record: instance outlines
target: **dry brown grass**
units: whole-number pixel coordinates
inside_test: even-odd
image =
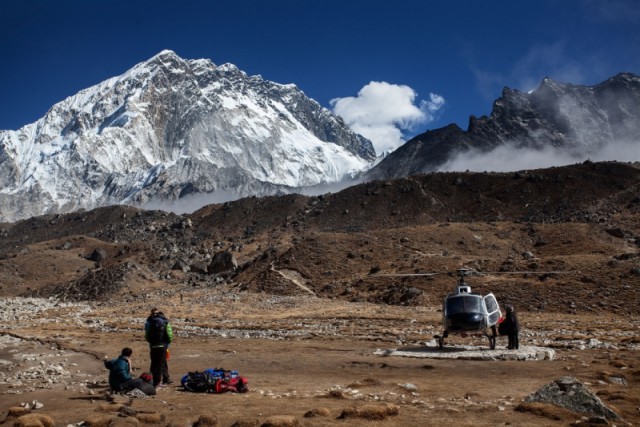
[[[305,418],[310,418],[327,417],[331,416],[331,411],[329,408],[323,407],[318,407],[305,412],[304,417]]]
[[[516,411],[523,412],[527,412],[552,420],[563,420],[567,421],[571,420],[580,419],[581,415],[555,405],[537,402],[521,402],[515,409]]]
[[[198,417],[198,418],[195,423],[193,423],[192,427],[214,427],[218,426],[218,419],[215,415],[209,414],[203,414]]]
[[[266,419],[261,425],[261,427],[298,427],[300,424],[295,416],[289,415],[275,415],[277,416],[272,416]]]
[[[32,414],[34,413],[25,415],[19,417],[16,423],[16,427],[55,427],[55,423],[53,419],[49,416],[44,414]]]

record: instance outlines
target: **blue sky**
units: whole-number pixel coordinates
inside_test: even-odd
[[[466,130],[469,115],[489,114],[493,100],[499,96],[504,86],[524,90],[533,89],[545,75],[560,81],[591,85],[623,71],[640,74],[640,2],[633,0],[492,1],[432,0],[357,1],[341,0],[227,0],[211,1],[113,0],[0,0],[0,129],[17,129],[42,117],[50,106],[83,89],[122,73],[166,48],[186,59],[209,58],[216,64],[233,63],[249,74],[281,83],[293,83],[324,106],[340,112],[351,125],[380,137],[377,149],[395,145],[418,133],[455,122]],[[367,111],[368,121],[361,122],[356,111]]]

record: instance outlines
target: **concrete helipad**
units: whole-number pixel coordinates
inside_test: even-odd
[[[436,359],[454,359],[477,360],[517,360],[528,361],[551,360],[555,359],[555,350],[550,348],[531,346],[522,346],[517,350],[510,350],[503,348],[498,348],[494,350],[490,350],[488,346],[460,346],[454,345],[446,346],[442,350],[435,344],[427,343],[426,345],[420,346],[409,346],[392,349],[379,349],[374,352],[375,355],[386,357],[395,356]]]

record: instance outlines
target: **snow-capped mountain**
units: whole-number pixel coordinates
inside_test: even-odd
[[[521,149],[526,148],[528,152],[552,148],[554,153],[579,161],[599,153],[604,149],[615,150],[615,146],[636,147],[640,153],[640,76],[629,73],[621,73],[597,85],[585,86],[558,82],[546,77],[535,91],[526,92],[505,88],[501,97],[494,101],[491,115],[478,118],[471,116],[467,132],[454,124],[418,135],[399,148],[366,173],[367,179],[388,179],[435,171],[455,157],[472,156],[490,152],[496,148]]]
[[[11,221],[45,213],[69,212],[77,209],[124,203],[136,204],[150,201],[173,200],[195,193],[224,193],[230,198],[286,192],[300,188],[339,182],[367,168],[376,158],[371,142],[351,131],[341,119],[306,96],[294,84],[285,85],[267,81],[258,76],[249,76],[232,64],[217,66],[207,59],[184,60],[171,51],[164,51],[121,75],[84,90],[53,106],[43,118],[16,131],[0,131],[0,222]]]

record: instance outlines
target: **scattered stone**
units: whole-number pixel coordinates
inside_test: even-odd
[[[172,270],[179,270],[185,272],[185,273],[190,271],[190,267],[187,263],[182,260],[177,260],[172,267]]]
[[[609,380],[610,383],[626,386],[627,385],[627,381],[624,377],[620,376],[609,376],[608,380]]]
[[[133,398],[140,398],[144,399],[149,398],[149,396],[141,390],[137,388],[127,392],[127,396],[129,396]]]
[[[105,250],[101,248],[96,248],[87,258],[88,260],[93,261],[97,263],[101,263],[105,261],[107,257],[107,254]]]
[[[59,246],[57,249],[62,250],[67,250],[71,249],[72,245],[69,241],[66,241],[66,242]]]
[[[362,380],[357,381],[348,385],[349,388],[368,386],[376,386],[381,385],[384,383],[382,381],[376,378],[367,377]]]
[[[419,391],[418,390],[417,386],[414,384],[410,383],[406,383],[404,384],[399,384],[399,388],[400,387],[408,391],[415,392]]]

